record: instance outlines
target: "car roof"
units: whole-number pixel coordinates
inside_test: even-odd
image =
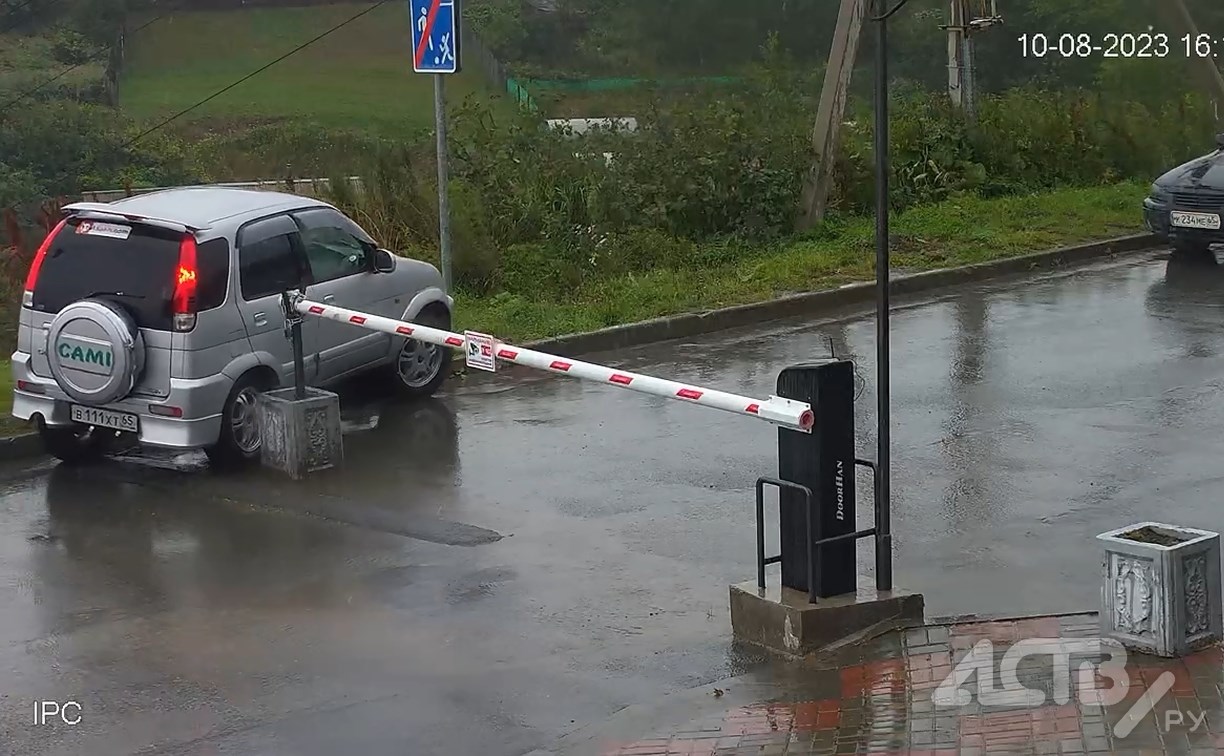
[[[214,185],[174,188],[141,194],[107,203],[118,211],[175,221],[199,228],[208,228],[228,219],[238,223],[275,212],[314,207],[331,207],[326,203],[310,197],[281,192]]]

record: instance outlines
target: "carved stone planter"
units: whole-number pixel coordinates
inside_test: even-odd
[[[285,472],[294,479],[300,479],[308,473],[341,465],[343,457],[339,399],[335,393],[308,387],[304,399],[295,399],[295,389],[288,388],[261,393],[257,404],[261,441],[261,458],[263,465]]]
[[[1104,547],[1102,602],[1100,620],[1103,634],[1118,641],[1131,650],[1167,657],[1179,656],[1221,640],[1224,621],[1221,592],[1221,564],[1220,537],[1218,533],[1146,521],[1096,536]]]

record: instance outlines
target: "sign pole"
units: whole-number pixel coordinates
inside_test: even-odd
[[[440,258],[443,280],[443,287],[446,293],[452,293],[451,232],[448,181],[448,152],[445,101],[445,74],[434,74],[434,90],[437,143],[437,175],[438,181]]]

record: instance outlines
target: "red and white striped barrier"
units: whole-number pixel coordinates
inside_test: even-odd
[[[810,433],[815,423],[815,417],[810,404],[774,396],[764,401],[720,391],[698,387],[599,365],[556,356],[495,341],[493,351],[496,359],[557,374],[590,380],[614,386],[761,419],[785,428]],[[318,317],[437,345],[459,349],[464,348],[467,340],[464,335],[295,297],[293,306],[301,315]]]

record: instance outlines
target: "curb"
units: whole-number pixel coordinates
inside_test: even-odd
[[[553,352],[565,356],[614,350],[656,342],[687,337],[832,309],[875,303],[875,281],[849,284],[838,288],[799,294],[763,302],[697,313],[681,314],[587,332],[535,341],[522,345],[527,348]],[[1144,233],[964,266],[927,271],[895,277],[891,282],[891,294],[896,295],[913,294],[964,283],[1011,275],[1067,267],[1121,254],[1149,251],[1161,242],[1156,235]]]
[[[36,433],[27,433],[16,436],[0,438],[0,462],[11,461],[43,456],[44,451],[41,443]]]
[[[986,624],[1001,622],[1017,622],[1053,618],[1099,616],[1099,610],[1078,611],[1057,613],[1045,613],[1014,615],[1003,613],[994,614],[990,613],[979,614],[953,615],[934,617],[925,622],[923,627],[933,627],[963,625]]]

